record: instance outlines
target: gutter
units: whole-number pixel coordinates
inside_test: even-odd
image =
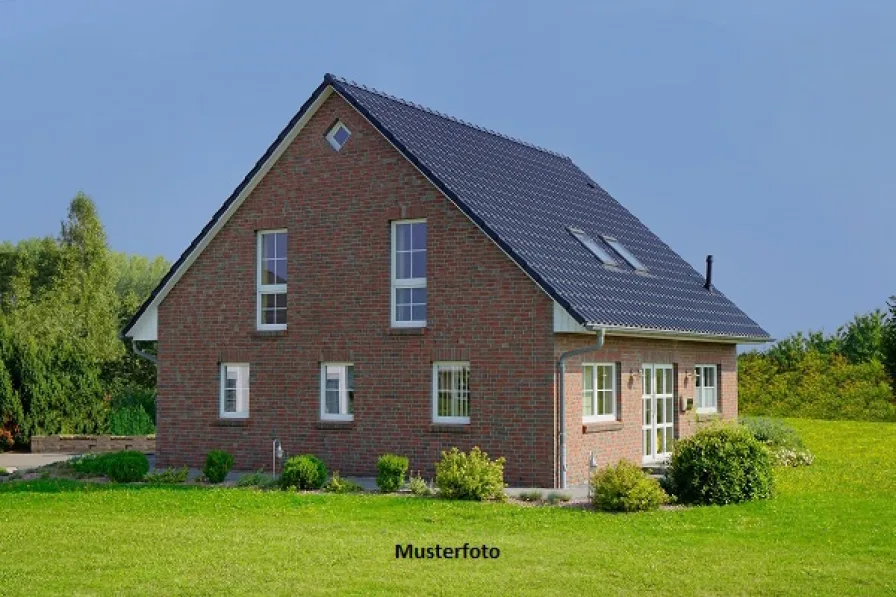
[[[558,386],[559,402],[559,455],[560,489],[567,489],[567,451],[565,414],[566,410],[565,397],[565,384],[566,360],[574,356],[603,349],[606,332],[605,328],[601,327],[594,330],[597,336],[597,343],[592,345],[567,351],[561,354],[558,360],[559,380]]]
[[[141,350],[137,347],[137,340],[131,337],[131,344],[134,354],[157,365],[158,363],[156,356]]]

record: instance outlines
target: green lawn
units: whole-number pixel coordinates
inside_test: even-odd
[[[778,471],[779,494],[774,500],[737,506],[694,508],[645,514],[613,515],[571,510],[376,496],[303,495],[245,490],[170,489],[100,486],[51,481],[0,484],[0,591],[5,595],[133,594],[150,595],[298,594],[623,595],[896,595],[896,424],[810,421],[793,421],[817,459],[811,468]],[[396,561],[395,543],[424,545],[487,544],[501,549],[500,560]]]

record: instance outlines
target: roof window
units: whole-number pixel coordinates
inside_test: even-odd
[[[641,271],[647,271],[646,266],[639,260],[623,245],[615,238],[610,236],[602,236],[603,240],[632,267],[636,270]]]
[[[617,263],[610,253],[603,248],[582,230],[570,227],[568,230],[577,240],[593,254],[605,265],[616,265]]]

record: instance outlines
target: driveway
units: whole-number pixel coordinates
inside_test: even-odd
[[[0,454],[0,467],[4,468],[11,472],[18,470],[30,470],[38,467],[72,458],[76,454],[46,453],[40,453],[36,454],[28,453],[5,452]]]

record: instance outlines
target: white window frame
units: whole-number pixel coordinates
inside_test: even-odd
[[[354,421],[354,414],[348,412],[348,367],[354,367],[354,364],[350,362],[326,362],[321,364],[320,389],[320,416],[321,420],[334,421]],[[326,393],[327,367],[339,368],[339,405],[340,413],[326,413]]]
[[[612,236],[602,235],[603,240],[618,254],[634,269],[637,271],[647,271],[647,267],[624,245],[619,240]]]
[[[583,422],[588,423],[593,422],[616,421],[618,413],[617,409],[618,399],[617,377],[616,364],[611,362],[590,362],[588,363],[583,363],[583,377],[582,381],[583,397]],[[598,367],[610,367],[611,375],[611,390],[610,388],[612,411],[610,414],[598,415],[584,415],[585,387],[584,380],[585,368],[591,368],[593,372],[593,385],[591,391],[591,396],[592,412],[597,412],[597,399],[599,391],[596,386]],[[607,390],[600,390],[600,392],[607,392]]]
[[[245,419],[249,417],[250,395],[250,365],[247,363],[221,363],[219,371],[219,417],[223,419]],[[228,368],[234,368],[238,369],[237,386],[236,390],[237,394],[236,402],[237,408],[240,404],[240,392],[244,391],[244,411],[229,412],[225,411],[226,397],[226,390],[227,372]]]
[[[398,289],[410,289],[427,288],[427,278],[397,279],[397,229],[399,225],[427,223],[425,218],[417,219],[397,220],[391,222],[391,262],[390,317],[391,327],[410,328],[426,327],[427,320],[398,321],[396,311],[396,298]],[[427,269],[429,268],[429,255],[427,246]],[[427,315],[429,311],[429,298],[427,292]],[[427,245],[429,244],[429,230],[427,225]]]
[[[719,375],[718,366],[713,364],[695,364],[695,378],[694,382],[695,394],[695,405],[697,413],[718,413],[718,401]],[[714,385],[710,387],[714,401],[714,405],[710,407],[705,406],[706,396],[705,373],[706,368],[712,368],[714,372]],[[701,385],[697,386],[697,378],[698,374],[701,379]]]
[[[591,253],[603,264],[609,266],[614,266],[619,265],[609,252],[599,245],[598,242],[581,229],[573,227],[566,228],[574,238]]]
[[[433,363],[432,372],[432,402],[433,422],[439,424],[470,424],[470,416],[440,416],[438,413],[439,374],[439,369],[443,367],[463,367],[467,369],[467,377],[468,381],[467,394],[467,410],[469,411],[471,406],[470,401],[471,390],[469,381],[470,377],[470,363],[465,361],[441,361]]]
[[[270,230],[260,230],[256,232],[257,241],[256,254],[257,252],[256,265],[257,273],[256,277],[257,283],[257,291],[256,326],[258,330],[287,330],[287,324],[263,324],[262,296],[269,294],[287,294],[287,284],[262,284],[263,260],[263,239],[265,235],[282,233],[287,235],[287,248],[288,246],[288,233],[287,229],[272,229]],[[288,320],[289,311],[287,307],[287,318]],[[287,258],[287,269],[288,267],[288,256]]]
[[[335,151],[339,152],[344,146],[350,138],[352,134],[350,130],[341,120],[337,120],[326,134],[326,139],[330,145]],[[340,129],[344,129],[349,134],[345,141],[341,145],[335,138],[336,134]]]

